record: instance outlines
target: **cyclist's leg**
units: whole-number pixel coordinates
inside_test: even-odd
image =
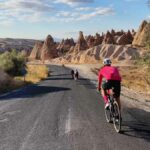
[[[101,93],[104,100],[105,104],[108,103],[108,99],[106,95],[106,91],[102,88]]]
[[[120,111],[121,109],[121,104],[120,97],[117,97],[116,100],[119,106]]]
[[[105,81],[103,81],[102,86],[101,90],[102,88],[101,92],[105,103],[106,105],[108,103],[107,90],[107,82]]]
[[[116,99],[117,103],[118,101],[119,108],[121,111],[121,104],[120,97],[121,89],[121,85],[120,81],[114,81],[113,85],[114,89],[114,95]]]

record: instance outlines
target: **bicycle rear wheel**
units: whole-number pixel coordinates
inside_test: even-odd
[[[113,106],[114,107],[113,114],[113,121],[114,127],[117,133],[119,133],[121,130],[121,121],[122,123],[121,119],[121,115],[118,103],[116,102],[118,101],[114,101]]]
[[[112,117],[111,113],[110,108],[106,109],[105,110],[105,117],[107,122],[110,123],[112,122]]]

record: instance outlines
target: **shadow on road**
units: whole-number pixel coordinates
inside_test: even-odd
[[[70,74],[58,74],[56,75],[52,75],[49,77],[43,80],[74,80]],[[85,82],[86,84],[87,81],[91,82],[89,81],[91,80],[83,78],[79,77],[79,79],[75,81],[80,82],[78,81]],[[91,84],[92,86],[92,83],[88,83]]]
[[[61,76],[71,76],[71,74],[58,74],[54,75],[50,75],[50,77]]]
[[[43,80],[72,80],[72,78],[71,74],[66,74],[68,73],[64,74],[53,74],[48,77],[49,78],[47,78]]]
[[[129,121],[127,120],[123,121],[123,134],[127,136],[139,138],[141,138],[150,142],[150,121],[149,116],[150,118],[150,112],[147,112],[143,110],[136,108],[128,108],[128,113],[132,115],[134,119],[134,121]]]
[[[54,78],[49,77],[49,78],[44,79],[47,80],[72,80],[72,78],[70,77],[54,77],[56,78],[52,77]]]
[[[18,91],[15,91],[3,96],[0,96],[0,101],[6,100],[10,100],[16,98],[25,98],[36,97],[43,96],[41,95],[50,93],[54,92],[57,92],[71,90],[70,88],[61,87],[47,86],[34,85],[30,85],[30,86],[24,88]]]
[[[87,79],[81,78],[77,81],[79,81],[78,84],[81,85],[82,85],[89,89],[96,89],[95,85],[92,83],[91,84],[91,80]]]

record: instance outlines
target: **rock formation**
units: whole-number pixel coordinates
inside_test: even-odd
[[[125,33],[122,29],[121,31],[115,32],[115,36],[121,36]]]
[[[79,33],[79,37],[74,49],[75,53],[76,52],[82,51],[88,49],[88,46],[86,41],[83,35],[83,33],[81,30]]]
[[[111,30],[111,35],[114,36],[116,35],[116,33],[114,29]]]
[[[130,31],[129,29],[128,32],[126,34],[128,41],[127,45],[128,44],[132,44],[133,40],[133,36]]]
[[[44,42],[41,42],[37,41],[32,51],[31,52],[30,56],[28,57],[31,59],[40,59],[41,57],[41,53],[42,47]]]
[[[134,29],[132,29],[132,35],[133,37],[137,34],[136,33]]]
[[[126,34],[124,33],[122,36],[118,37],[117,41],[115,42],[119,45],[125,45],[129,43],[127,42],[129,42]]]
[[[133,37],[130,31],[126,32],[128,33],[125,33],[121,36],[119,36],[116,42],[118,45],[123,45],[132,44],[133,38]]]
[[[100,45],[100,43],[101,45],[104,38],[103,36],[99,36],[101,35],[97,33],[96,34],[95,36],[90,35],[86,37],[87,44],[89,48]]]
[[[103,43],[104,44],[116,44],[114,42],[114,38],[113,37],[109,31],[108,30],[104,38]]]
[[[80,31],[79,33],[79,37],[76,44],[75,43],[73,39],[64,39],[60,42],[62,43],[55,43],[52,37],[53,36],[48,35],[44,43],[39,41],[38,43],[37,41],[30,55],[30,58],[35,59],[40,59],[43,61],[55,58],[56,57],[61,56],[65,54],[69,54],[71,55],[72,53],[77,54],[81,52],[82,51],[89,50],[87,49],[92,48],[101,45],[110,44],[115,45],[113,44],[122,45],[127,45],[132,43],[135,32],[133,29],[132,32],[128,31],[129,32],[124,32],[123,30],[119,31],[116,32],[116,31],[112,29],[110,33],[108,30],[106,34],[102,33],[102,35],[101,35],[97,33],[96,34],[95,36],[91,35],[90,35],[85,38],[84,37],[83,32]],[[141,26],[142,30],[146,25],[148,23],[143,23],[142,28]]]
[[[140,54],[139,50],[135,48],[133,48],[129,46],[118,45],[108,44],[101,44],[103,45],[96,46],[92,48],[88,49],[85,51],[80,51],[80,52],[76,54],[77,53],[70,53],[60,58],[57,58],[53,61],[57,63],[59,62],[64,63],[96,63],[103,59],[104,58],[108,57],[112,59],[113,60],[119,61],[124,60],[128,61],[129,60],[133,60],[139,58]]]
[[[42,61],[47,60],[54,58],[58,56],[56,48],[56,44],[53,39],[51,35],[48,35],[42,47],[41,52],[41,59]]]
[[[140,46],[146,46],[148,42],[149,44],[150,42],[150,23],[144,20],[139,28],[138,32],[136,34],[132,43],[133,45]]]
[[[72,38],[70,39],[65,39],[64,41],[64,38],[58,46],[57,49],[59,51],[60,55],[65,53],[69,51],[72,46],[75,46],[75,43],[73,39]]]
[[[70,53],[74,52],[75,46],[72,46],[68,52],[69,53]]]
[[[86,39],[88,47],[90,48],[96,45],[94,45],[95,41],[95,38],[93,36],[89,35]]]
[[[102,44],[102,42],[104,38],[103,34],[101,37],[100,34],[96,33],[95,37],[93,38],[95,38],[94,45],[94,46],[98,46],[98,45]]]
[[[122,30],[117,32],[114,32],[116,31],[112,29],[111,32],[111,34],[108,30],[107,32],[104,36],[104,33],[101,37],[97,32],[95,36],[92,36],[90,35],[86,37],[86,40],[89,48],[100,45],[101,44],[116,44],[121,45],[132,44],[133,38],[133,36],[129,30],[128,31],[127,33]]]
[[[118,44],[118,39],[121,37],[116,35],[114,37],[114,43]]]

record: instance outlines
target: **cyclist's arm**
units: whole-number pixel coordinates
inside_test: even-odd
[[[98,75],[98,89],[100,92],[102,80],[103,76],[102,77],[101,70]]]

